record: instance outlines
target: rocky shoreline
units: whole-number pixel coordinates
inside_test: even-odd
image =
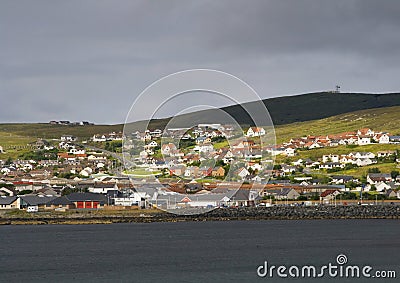
[[[127,215],[118,215],[112,212],[108,214],[84,213],[78,213],[65,215],[61,214],[48,214],[43,215],[39,214],[31,215],[3,215],[0,219],[0,225],[16,225],[20,224],[29,225],[56,224],[97,224],[128,223],[132,222],[139,223],[164,222],[205,221],[255,220],[301,220],[324,219],[400,219],[400,206],[396,205],[380,205],[366,206],[354,205],[352,206],[317,206],[303,207],[305,206],[291,207],[279,206],[267,207],[219,208],[207,213],[198,215],[177,215],[160,211],[156,212],[147,212],[144,209],[141,214]]]

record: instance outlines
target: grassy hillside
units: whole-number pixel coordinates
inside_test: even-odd
[[[322,92],[267,99],[263,100],[269,111],[275,125],[281,125],[299,122],[317,120],[340,114],[366,109],[396,106],[400,106],[400,93],[384,94],[333,93],[326,92]],[[12,133],[19,136],[40,137],[49,139],[54,138],[58,138],[64,134],[71,134],[81,138],[87,138],[96,133],[106,133],[114,131],[122,131],[124,125],[103,125],[73,126],[53,125],[42,123],[36,124],[0,124],[0,132],[6,133]],[[224,123],[224,115],[221,116],[221,111],[206,110],[178,116],[180,121],[190,121],[190,127],[196,121],[199,123],[207,122],[216,123],[214,122]],[[244,126],[252,124],[252,120],[239,104],[222,108],[224,110],[235,118],[238,123]],[[360,117],[359,121],[350,116],[351,123],[343,118],[342,122],[346,124],[342,128],[357,126],[362,124],[364,117]],[[150,128],[164,128],[170,119],[159,119],[151,121]],[[148,124],[143,121],[139,121],[132,124],[137,125],[137,129],[142,129]],[[324,126],[324,120],[316,126],[331,130],[331,126],[328,125]],[[382,119],[381,125],[387,122]],[[382,114],[377,110],[377,115]],[[203,120],[206,118],[210,121]]]
[[[368,127],[374,130],[390,132],[392,134],[400,134],[400,106],[391,107],[371,109],[353,112],[313,121],[301,122],[278,126],[276,127],[277,143],[281,143],[285,141],[289,141],[291,137],[299,137],[307,135],[318,135],[335,134],[348,131],[354,131],[361,128]]]
[[[394,107],[378,108],[365,110],[342,114],[318,120],[294,123],[276,126],[277,142],[281,143],[289,140],[293,137],[300,137],[306,135],[316,135],[333,134],[348,131],[353,131],[365,127],[369,127],[376,130],[387,131],[393,134],[400,134],[400,105]],[[0,145],[6,145],[11,142],[17,144],[25,143],[27,141],[32,141],[39,137],[47,139],[59,138],[64,134],[70,134],[82,138],[88,138],[96,134],[122,131],[124,125],[99,125],[77,126],[70,126],[43,124],[0,124]]]
[[[264,103],[267,107],[273,120],[275,125],[281,125],[296,122],[315,120],[324,118],[340,114],[352,112],[366,109],[387,107],[396,106],[400,106],[400,93],[378,94],[352,93],[337,93],[321,92],[287,97],[281,97],[264,100]]]
[[[266,106],[275,125],[279,125],[320,119],[340,114],[367,109],[396,106],[400,106],[400,93],[378,94],[352,93],[342,93],[321,92],[290,96],[272,98],[263,100],[264,105]],[[183,115],[182,120],[197,123],[220,121],[222,123],[226,122],[226,116],[222,115],[218,110],[206,110]],[[253,121],[240,104],[221,108],[232,116],[241,125],[252,125]],[[163,125],[168,121],[162,120],[154,121],[154,125]],[[250,103],[243,104],[251,109],[254,103],[250,102]]]
[[[67,134],[74,135],[81,138],[87,138],[100,133],[107,133],[115,131],[117,132],[122,131],[124,125],[94,125],[78,126],[53,125],[42,123],[38,123],[36,124],[0,124],[0,133],[6,135],[11,133],[18,136],[22,136],[34,138],[41,137],[39,138],[51,139],[60,138],[61,135]]]
[[[39,138],[50,139],[59,139],[62,135],[67,134],[74,135],[82,139],[89,138],[95,134],[104,133],[108,133],[114,131],[122,131],[124,125],[99,125],[77,126],[70,126],[43,124],[40,123],[36,124],[0,124],[0,144],[4,149],[7,152],[3,154],[0,153],[0,159],[6,159],[10,157],[14,159],[19,157],[22,154],[32,150],[26,144],[34,142]]]

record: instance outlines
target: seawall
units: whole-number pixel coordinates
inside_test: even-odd
[[[291,207],[279,206],[267,207],[219,208],[205,214],[181,216],[161,211],[154,211],[140,210],[141,213],[131,214],[117,214],[113,212],[106,213],[86,212],[78,211],[69,214],[55,213],[20,215],[19,214],[7,216],[7,214],[0,216],[0,224],[30,224],[34,225],[47,224],[100,224],[123,223],[135,222],[138,223],[163,222],[200,221],[218,221],[241,220],[276,220],[329,219],[400,219],[400,206],[396,205],[379,205],[367,206],[356,205],[352,206],[317,206],[303,207],[305,206]]]

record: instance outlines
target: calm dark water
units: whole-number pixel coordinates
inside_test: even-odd
[[[0,282],[68,282],[73,281],[84,282],[265,282],[397,282],[400,276],[400,221],[392,220],[313,220],[311,221],[254,221],[163,223],[134,224],[89,225],[6,226],[0,227]],[[336,262],[336,256],[342,253],[346,255],[350,264],[371,265],[376,269],[397,271],[397,280],[381,279],[303,279],[261,278],[257,276],[256,268],[267,260],[270,264],[281,265],[321,265]]]

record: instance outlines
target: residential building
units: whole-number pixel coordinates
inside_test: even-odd
[[[224,177],[225,173],[225,169],[221,166],[217,166],[219,167],[214,167],[212,171],[212,176],[215,177]]]
[[[376,184],[379,182],[388,182],[392,181],[392,178],[390,174],[376,173],[369,173],[367,176],[367,182],[370,184]]]
[[[246,135],[248,137],[257,137],[265,135],[265,131],[264,128],[260,127],[251,127],[247,130]]]
[[[19,209],[20,207],[20,199],[16,196],[0,196],[0,210],[11,209]]]

